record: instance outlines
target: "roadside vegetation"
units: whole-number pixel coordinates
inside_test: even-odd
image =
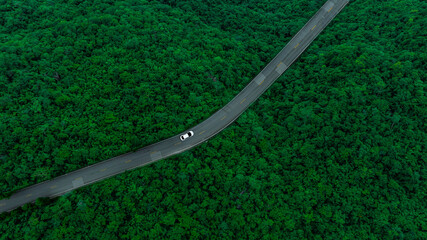
[[[235,123],[207,142],[187,152],[86,187],[52,200],[43,199],[0,216],[0,239],[86,239],[207,239],[427,239],[426,109],[425,82],[427,61],[426,34],[427,2],[419,0],[397,1],[354,0],[344,9],[290,68]],[[0,193],[3,198],[17,190],[142,147],[174,135],[201,122],[228,102],[271,60],[321,6],[325,1],[304,0],[300,1],[261,0],[257,1],[193,0],[186,1],[110,0],[44,0],[0,0]]]

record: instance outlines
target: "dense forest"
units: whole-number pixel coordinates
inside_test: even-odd
[[[427,239],[426,97],[427,35],[427,3],[422,0],[354,0],[339,14],[290,68],[233,124],[204,144],[184,153],[77,190],[55,199],[43,199],[0,216],[0,239],[268,239]],[[3,198],[22,188],[145,146],[174,135],[201,122],[232,99],[284,46],[322,5],[325,0],[185,0],[93,0],[0,0],[0,193]]]

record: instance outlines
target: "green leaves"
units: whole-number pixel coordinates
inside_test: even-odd
[[[308,239],[425,238],[424,209],[425,168],[423,152],[425,144],[425,53],[422,2],[415,0],[407,4],[403,1],[350,3],[279,80],[232,125],[209,141],[188,152],[68,194],[49,203],[38,202],[1,217],[0,231],[5,239],[35,238],[150,239]],[[0,35],[4,41],[0,46],[0,174],[0,191],[4,195],[18,189],[150,144],[195,125],[220,108],[249,82],[298,30],[322,3],[318,1],[136,1],[7,1],[0,5]]]
[[[117,117],[115,117],[113,112],[108,112],[105,114],[104,121],[106,124],[110,124],[115,122],[117,121]]]

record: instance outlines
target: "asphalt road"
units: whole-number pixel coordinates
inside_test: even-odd
[[[43,197],[55,197],[81,187],[121,173],[127,170],[143,166],[182,152],[194,147],[202,143],[217,134],[237,119],[253,102],[257,100],[264,91],[289,67],[349,1],[347,0],[328,0],[321,8],[262,71],[236,96],[226,105],[201,123],[184,132],[192,130],[195,135],[183,142],[178,138],[182,133],[170,138],[145,147],[133,152],[115,157],[111,159],[95,164],[38,184],[29,187],[21,190],[13,195],[8,199],[0,200],[0,212],[10,211],[27,203],[33,202],[37,199]]]

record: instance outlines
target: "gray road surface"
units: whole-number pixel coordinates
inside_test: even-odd
[[[121,173],[127,170],[143,166],[182,152],[194,147],[202,143],[217,134],[233,122],[282,74],[291,65],[316,37],[342,9],[348,2],[348,0],[328,0],[308,22],[290,41],[277,55],[245,88],[226,105],[203,122],[184,132],[192,130],[195,135],[183,142],[178,138],[182,133],[170,138],[154,144],[145,147],[136,151],[113,158],[75,171],[21,190],[13,195],[8,199],[0,200],[0,212],[10,211],[27,203],[33,202],[37,199],[43,197],[55,197],[81,187]]]

